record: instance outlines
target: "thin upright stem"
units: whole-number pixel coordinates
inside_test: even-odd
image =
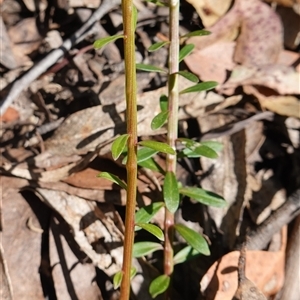
[[[169,55],[169,69],[168,92],[168,103],[169,115],[168,124],[167,143],[175,150],[178,128],[178,106],[179,100],[178,83],[179,57],[179,0],[170,0],[169,5],[170,28],[169,37],[170,42]],[[166,209],[165,218],[165,236],[164,259],[164,274],[170,276],[173,274],[173,236],[174,214]],[[166,170],[176,174],[176,162],[177,160],[176,155],[167,155],[166,164]]]
[[[136,88],[136,76],[135,53],[135,36],[133,4],[133,0],[122,0],[123,23],[124,27],[124,48],[125,74],[126,104],[127,106],[126,111],[127,133],[129,134],[128,143],[128,157],[126,166],[127,174],[127,197],[125,221],[125,234],[124,241],[123,264],[122,268],[123,274],[120,291],[121,295],[120,300],[128,300],[130,296],[130,277],[132,262],[132,253],[134,238],[134,220],[136,203],[137,183],[137,111]]]

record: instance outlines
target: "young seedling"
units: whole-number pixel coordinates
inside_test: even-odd
[[[132,265],[132,257],[141,257],[163,249],[164,255],[164,273],[153,280],[149,287],[149,291],[153,298],[169,290],[174,265],[185,261],[190,258],[200,254],[209,255],[210,251],[207,243],[202,235],[182,224],[175,224],[174,215],[180,205],[181,195],[189,197],[204,204],[223,208],[226,204],[223,198],[213,193],[197,187],[184,187],[179,184],[176,177],[177,157],[199,157],[203,156],[215,159],[221,147],[219,143],[213,142],[200,143],[190,139],[179,139],[177,135],[178,123],[179,96],[186,93],[197,92],[213,89],[218,84],[214,81],[198,83],[198,77],[191,73],[179,70],[179,63],[194,50],[194,45],[188,44],[182,47],[180,51],[180,41],[195,35],[208,35],[207,31],[203,30],[190,33],[182,37],[179,36],[179,0],[171,0],[167,3],[152,0],[158,5],[167,5],[169,9],[169,20],[170,24],[169,41],[154,43],[148,51],[155,51],[163,47],[169,47],[168,73],[168,95],[162,95],[160,99],[161,112],[152,119],[151,126],[153,130],[159,129],[166,124],[167,130],[167,142],[163,143],[152,140],[146,140],[138,142],[137,133],[136,70],[155,72],[167,72],[163,69],[155,66],[135,63],[135,32],[137,13],[131,0],[122,0],[122,9],[124,24],[124,31],[122,35],[117,35],[95,41],[95,48],[99,48],[120,38],[124,40],[124,52],[126,83],[125,84],[127,133],[116,138],[112,145],[112,157],[117,159],[126,152],[123,162],[126,166],[127,174],[127,184],[115,175],[103,171],[99,176],[107,179],[119,185],[127,191],[127,199],[125,221],[124,250],[122,270],[116,273],[113,280],[115,289],[120,286],[121,300],[129,300],[130,292],[130,280],[134,277],[136,272]],[[136,205],[137,175],[138,166],[162,173],[164,178],[162,198],[164,202],[154,202],[147,206],[140,208],[135,215]],[[157,242],[138,242],[133,245],[135,232],[144,229],[156,237]],[[174,230],[186,241],[187,246],[174,255],[173,250]],[[150,223],[158,211],[164,207],[165,211],[164,232],[157,226]],[[158,152],[166,154],[166,170],[162,169],[153,158]],[[195,83],[190,87],[180,91],[178,87],[179,75]],[[176,147],[179,142],[184,149],[178,151]],[[167,298],[171,298],[171,293],[166,293]]]

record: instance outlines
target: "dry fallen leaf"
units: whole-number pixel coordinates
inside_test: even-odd
[[[267,295],[274,295],[281,289],[284,279],[284,269],[285,259],[284,250],[275,252],[259,251],[247,251],[246,274],[247,278],[256,284],[257,287]],[[237,273],[238,261],[240,254],[238,250],[227,254],[217,261],[212,266],[204,276],[201,281],[201,290],[205,295],[207,300],[231,300],[235,293],[238,287]]]
[[[199,77],[203,81],[208,81],[212,80],[216,81],[220,84],[224,83],[227,77],[227,72],[232,70],[236,64],[233,61],[233,56],[235,48],[235,42],[224,42],[220,41],[220,42],[211,45],[203,49],[194,51],[194,52],[185,58],[185,62],[191,71]]]
[[[297,97],[291,96],[277,96],[273,95],[269,96],[264,95],[263,93],[256,88],[251,86],[245,86],[244,89],[245,93],[249,94],[253,94],[258,100],[261,106],[264,108],[274,112],[280,115],[282,115],[290,117],[300,118],[300,101]]]
[[[229,79],[220,87],[219,91],[227,94],[231,94],[235,88],[241,85],[255,85],[267,87],[273,90],[282,95],[293,94],[300,94],[300,87],[299,82],[300,74],[292,67],[281,65],[275,64],[261,67],[247,67],[242,65],[236,66],[233,70]]]

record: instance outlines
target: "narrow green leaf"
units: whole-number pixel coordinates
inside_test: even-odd
[[[154,117],[151,123],[151,129],[154,130],[161,128],[165,123],[167,120],[169,115],[169,111],[163,111]]]
[[[147,140],[139,142],[139,144],[145,147],[147,147],[158,151],[164,153],[175,155],[176,153],[174,149],[168,145],[168,144],[151,140]]]
[[[102,178],[104,178],[113,182],[117,184],[121,187],[125,189],[126,191],[127,187],[126,183],[125,183],[117,176],[108,172],[102,172],[98,174],[97,177]]]
[[[136,258],[145,256],[150,254],[158,250],[162,250],[163,248],[163,246],[161,244],[153,242],[138,242],[133,244],[133,257],[137,257]]]
[[[223,144],[219,142],[215,141],[201,141],[201,145],[204,145],[212,149],[217,152],[218,152],[222,151],[223,147]]]
[[[183,77],[192,82],[197,83],[199,82],[199,78],[194,74],[187,71],[180,71],[176,74],[178,74]]]
[[[137,269],[135,267],[131,267],[130,274],[130,279],[132,280],[135,276],[137,272]]]
[[[192,52],[195,46],[192,44],[188,44],[186,45],[180,50],[179,55],[179,62],[180,62]]]
[[[154,298],[163,293],[167,290],[170,284],[170,277],[166,275],[160,275],[152,281],[149,287],[149,292],[152,298]]]
[[[162,42],[158,42],[151,45],[148,49],[149,52],[153,52],[157,50],[170,43],[169,41],[164,41]]]
[[[129,134],[124,134],[115,139],[113,143],[111,148],[112,156],[114,160],[117,160],[121,154],[124,150],[127,145],[127,141],[129,137]]]
[[[158,172],[162,174],[165,174],[165,172],[161,166],[152,158],[149,158],[149,159],[139,162],[138,163],[139,166],[147,169],[151,169],[150,170]]]
[[[216,151],[205,145],[195,146],[197,147],[193,146],[188,148],[191,150],[192,150],[192,154],[207,157],[212,159],[216,159],[218,157],[218,153],[217,155]]]
[[[197,251],[202,254],[206,255],[210,255],[210,251],[207,243],[203,236],[198,233],[195,231],[181,224],[177,224],[173,226],[179,234],[185,239],[187,243]]]
[[[141,71],[154,72],[161,72],[166,73],[166,71],[164,69],[151,65],[137,63],[136,65],[136,69]]]
[[[144,147],[137,150],[137,162],[138,164],[146,160],[147,160],[152,157],[159,152],[155,150],[150,148]],[[123,158],[122,163],[122,164],[126,164],[127,162],[127,155]]]
[[[144,147],[140,149],[138,149],[137,154],[137,163],[143,162],[144,161],[152,157],[156,154],[157,154],[158,151],[155,150],[150,148]]]
[[[174,256],[173,261],[174,265],[178,264],[183,263],[199,255],[200,253],[196,250],[190,246],[186,246],[186,247],[182,249]]]
[[[123,275],[123,271],[121,270],[119,271],[114,275],[113,279],[113,283],[114,289],[118,289],[116,288],[120,287],[122,280]]]
[[[179,189],[179,193],[183,195],[187,196],[203,204],[211,206],[223,208],[223,207],[227,206],[227,204],[223,197],[220,196],[216,194],[205,190],[201,188],[193,187],[183,187]]]
[[[156,202],[149,205],[143,207],[138,210],[135,215],[135,223],[148,223],[155,215],[164,205],[164,203],[162,202]]]
[[[182,36],[181,37],[181,38],[185,38],[197,36],[201,36],[210,35],[211,33],[210,31],[204,30],[197,30],[186,34]]]
[[[135,225],[140,227],[147,231],[159,239],[159,240],[164,241],[164,235],[161,229],[157,226],[152,224],[146,223],[136,223]]]
[[[180,94],[182,94],[194,92],[199,92],[213,89],[214,88],[218,85],[218,83],[214,81],[206,81],[208,82],[203,82],[190,87],[185,89],[181,91],[180,90]]]
[[[178,208],[180,199],[178,185],[175,174],[172,172],[166,172],[166,175],[164,181],[163,190],[164,200],[167,208],[171,213],[175,213]]]
[[[122,35],[114,35],[112,36],[106,37],[96,40],[93,45],[95,49],[99,49],[110,43],[115,41],[116,40],[125,37]]]
[[[133,23],[133,29],[135,32],[137,25],[137,18],[138,12],[136,6],[133,5],[133,19],[132,17]]]
[[[167,111],[168,109],[168,97],[165,95],[161,95],[160,100],[160,107],[161,111]]]

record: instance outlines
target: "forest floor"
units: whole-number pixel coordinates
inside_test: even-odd
[[[124,69],[122,40],[97,51],[92,46],[96,39],[122,32],[122,18],[119,0],[93,0],[0,0],[1,9],[0,80],[1,93],[0,238],[0,299],[33,300],[47,299],[74,300],[119,299],[119,292],[113,288],[112,277],[121,268],[126,194],[117,185],[96,176],[103,171],[112,172],[125,180],[126,172],[121,161],[114,162],[110,153],[111,143],[117,135],[124,133]],[[192,71],[202,81],[216,81],[220,84],[212,91],[182,95],[180,99],[179,122],[179,136],[202,141],[211,140],[220,142],[224,147],[215,160],[204,158],[179,159],[177,179],[184,185],[200,187],[223,196],[228,205],[223,209],[208,207],[184,197],[176,216],[176,222],[187,225],[205,236],[210,245],[211,256],[199,255],[186,262],[175,265],[171,299],[231,300],[238,286],[237,269],[241,246],[246,239],[246,275],[269,300],[297,300],[299,295],[300,241],[300,38],[300,2],[296,0],[253,1],[245,0],[188,0],[181,3],[180,35],[205,28],[212,32],[209,36],[192,37],[184,42],[196,45],[193,51],[180,65],[180,69]],[[136,36],[136,62],[167,68],[169,51],[165,47],[151,53],[147,50],[153,43],[168,40],[168,8],[139,0],[134,0],[138,13]],[[139,135],[140,140],[150,137],[163,142],[166,136],[165,127],[153,132],[149,123],[159,110],[159,97],[167,93],[166,76],[161,73],[137,72]],[[132,283],[132,299],[151,300],[148,290],[149,284],[162,270],[162,250],[133,261],[138,272]],[[137,206],[143,206],[162,199],[161,188],[163,177],[160,173],[139,168]],[[154,238],[142,230],[136,234],[136,241],[150,241]],[[163,229],[163,210],[152,220]],[[186,244],[177,235],[175,252]],[[181,90],[193,84],[183,79],[179,82]],[[155,161],[164,168],[164,157],[158,154]]]

